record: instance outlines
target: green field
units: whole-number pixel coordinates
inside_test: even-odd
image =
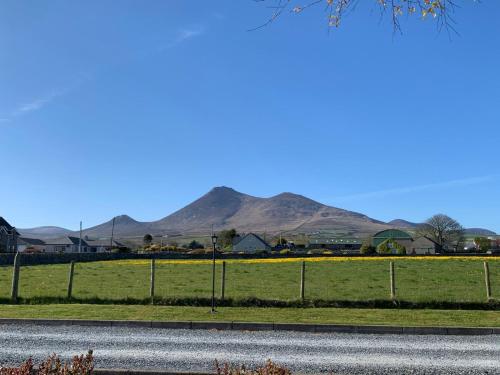
[[[478,258],[436,258],[431,260],[422,258],[396,258],[395,262],[397,299],[412,302],[485,302],[486,298],[483,264],[483,260]],[[306,262],[305,293],[306,299],[349,301],[389,300],[390,296],[389,269],[389,259],[377,258],[344,261],[309,258]],[[253,298],[288,301],[299,299],[301,259],[266,262],[236,260],[227,260],[225,298],[239,299]],[[149,297],[150,261],[136,261],[82,262],[76,265],[73,292],[75,298],[82,300],[102,299],[107,300],[144,299]],[[211,264],[207,261],[157,261],[156,272],[156,297],[161,298],[208,298],[211,294]],[[52,297],[65,298],[67,293],[68,265],[25,266],[21,267],[19,296],[25,299]],[[500,299],[500,258],[489,258],[492,292],[494,299]],[[6,299],[10,297],[12,266],[0,268],[0,298]],[[220,293],[221,262],[217,266],[217,294]]]
[[[245,308],[229,307],[219,308],[217,314],[210,314],[209,308],[203,307],[119,305],[52,304],[54,305],[0,305],[0,318],[74,319],[123,320],[174,321],[220,321],[300,323],[323,323],[357,325],[435,326],[458,327],[500,327],[500,312],[494,311],[434,310],[409,310],[334,308]]]

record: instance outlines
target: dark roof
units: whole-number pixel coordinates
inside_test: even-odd
[[[424,238],[428,240],[438,246],[441,246],[436,241],[431,238],[427,236],[423,235],[424,236],[419,236],[414,239],[416,241],[421,238]]]
[[[236,245],[242,241],[246,238],[250,236],[252,236],[256,238],[265,245],[271,247],[268,243],[259,236],[257,234],[251,233],[249,233],[244,236],[240,238],[240,240],[233,244],[233,246]]]
[[[10,231],[10,230],[14,229],[4,218],[0,216],[0,227],[3,227]],[[16,234],[19,235],[19,234],[16,230]]]
[[[67,236],[62,238],[46,240],[44,244],[51,245],[79,245],[80,238],[71,236]],[[88,246],[88,245],[84,239],[82,239],[81,242],[82,246]]]
[[[18,238],[18,244],[35,245],[45,245],[45,243],[44,241],[40,239],[36,239],[30,238],[29,238],[22,237]]]
[[[87,245],[92,247],[93,246],[104,247],[111,246],[111,241],[109,240],[86,240]],[[117,241],[113,240],[112,246],[115,247],[124,247],[126,246]]]
[[[13,227],[2,217],[0,217],[0,227],[5,227],[9,230],[11,230]]]

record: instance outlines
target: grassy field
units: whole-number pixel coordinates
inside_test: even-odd
[[[417,302],[442,301],[451,302],[486,302],[486,296],[484,280],[483,258],[428,258],[395,258],[397,293],[398,300]],[[389,299],[389,258],[306,258],[306,299],[357,301]],[[226,297],[236,299],[255,297],[268,300],[295,300],[299,298],[301,259],[228,260],[226,271]],[[96,298],[111,300],[142,299],[149,297],[150,262],[145,260],[83,263],[76,264],[73,296],[82,300]],[[211,293],[211,263],[205,260],[157,260],[156,279],[156,295],[161,298],[209,297]],[[20,298],[46,297],[65,297],[69,269],[67,265],[21,266],[20,287]],[[488,258],[490,266],[493,297],[500,300],[500,258]],[[12,267],[0,267],[0,298],[8,298],[10,294]],[[217,293],[220,288],[221,263],[217,263]]]
[[[306,309],[302,308],[239,308],[231,307],[219,308],[216,314],[209,313],[209,308],[203,307],[185,307],[125,305],[105,305],[56,304],[52,305],[0,305],[0,317],[7,318],[81,319],[116,320],[191,321],[220,321],[302,323],[321,323],[363,325],[430,326],[463,327],[500,327],[500,312],[496,311],[402,310],[323,308]]]

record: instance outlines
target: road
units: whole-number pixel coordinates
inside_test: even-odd
[[[31,355],[37,361],[54,352],[68,358],[75,354],[84,353],[89,349],[94,349],[97,368],[111,368],[182,371],[212,371],[214,359],[253,366],[270,359],[287,366],[297,373],[376,374],[500,374],[500,336],[428,336],[353,334],[320,334],[293,332],[252,332],[230,331],[175,330],[144,328],[65,326],[0,325],[0,365],[18,364]]]

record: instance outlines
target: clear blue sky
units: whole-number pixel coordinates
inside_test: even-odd
[[[450,41],[446,33],[438,34],[432,20],[403,22],[404,36],[393,36],[388,20],[381,21],[373,5],[362,5],[345,20],[341,28],[328,34],[321,9],[297,16],[291,15],[269,27],[251,33],[246,30],[265,21],[270,11],[252,0],[189,1],[185,0],[154,1],[66,0],[36,1],[4,0],[0,4],[0,214],[19,227],[57,225],[76,229],[81,218],[88,227],[124,213],[144,222],[161,218],[186,205],[215,186],[226,185],[248,194],[266,197],[290,190],[327,204],[358,211],[381,220],[401,218],[420,222],[435,213],[445,212],[466,226],[485,227],[500,232],[500,41],[500,1],[489,0],[479,4],[465,0],[455,16],[460,34]]]

